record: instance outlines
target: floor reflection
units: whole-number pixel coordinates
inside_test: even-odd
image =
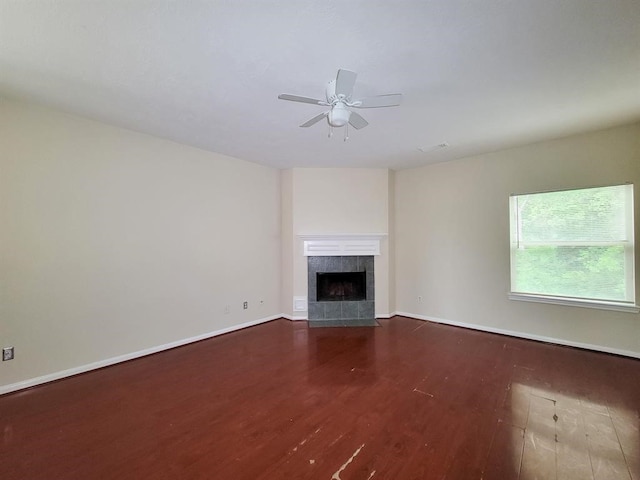
[[[315,328],[307,330],[308,354],[308,371],[310,384],[363,384],[372,383],[376,378],[376,348],[375,343],[376,327],[354,327],[352,328]]]
[[[519,478],[525,480],[542,478],[565,479],[635,479],[640,469],[640,441],[638,412],[627,409],[601,404],[579,397],[514,382],[511,387],[512,435],[512,446],[514,470],[519,472]]]

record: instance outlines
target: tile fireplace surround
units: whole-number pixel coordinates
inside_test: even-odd
[[[342,321],[346,322],[358,320],[373,320],[375,315],[374,258],[371,254],[364,256],[308,256],[308,320],[313,321]],[[326,273],[328,272],[365,272],[366,282],[366,299],[357,301],[317,301],[317,273]]]

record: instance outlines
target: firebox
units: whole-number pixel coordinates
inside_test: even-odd
[[[317,301],[357,301],[366,300],[366,271],[358,272],[316,272],[317,279],[316,283],[317,287],[316,293]]]

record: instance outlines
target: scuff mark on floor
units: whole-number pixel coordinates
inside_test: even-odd
[[[415,392],[428,396],[432,398],[434,398],[434,395],[420,390],[415,388],[414,387],[413,392]]]
[[[341,480],[340,475],[346,468],[354,459],[360,452],[365,445],[366,444],[362,444],[345,463],[335,472],[331,478],[331,480]]]
[[[423,322],[423,323],[412,330],[412,333],[421,328],[425,326],[426,324],[427,326],[427,322]]]
[[[329,443],[329,447],[330,447],[336,444],[344,435],[345,434],[342,434],[332,442],[331,443],[330,445]]]
[[[290,455],[297,452],[299,447],[301,447],[305,445],[310,439],[316,435],[321,431],[322,427],[319,427],[319,428],[314,431],[316,432],[314,432],[305,438],[289,452],[289,456]]]
[[[374,469],[369,476],[367,480],[369,480],[375,475],[376,471]]]
[[[517,365],[517,364],[513,366],[515,367],[530,371],[535,371],[535,368],[523,366],[521,365]]]

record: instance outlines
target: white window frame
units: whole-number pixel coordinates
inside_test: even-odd
[[[519,247],[519,238],[518,231],[520,224],[517,208],[517,198],[535,193],[548,193],[552,192],[535,192],[523,194],[511,194],[510,199],[510,291],[507,297],[512,300],[544,303],[619,311],[631,313],[640,313],[640,308],[635,302],[635,260],[634,223],[633,199],[634,195],[632,189],[632,194],[628,196],[627,209],[632,220],[627,226],[627,237],[630,241],[624,242],[612,242],[607,245],[623,245],[625,253],[627,297],[631,301],[610,301],[598,299],[590,299],[575,297],[567,297],[541,294],[537,293],[516,292],[512,290],[515,270],[514,259],[515,250]],[[531,242],[527,245],[539,245],[590,246],[595,244],[587,242],[553,242]],[[591,187],[576,189],[557,190],[555,191],[585,190]],[[597,245],[603,246],[607,244],[599,243]]]

